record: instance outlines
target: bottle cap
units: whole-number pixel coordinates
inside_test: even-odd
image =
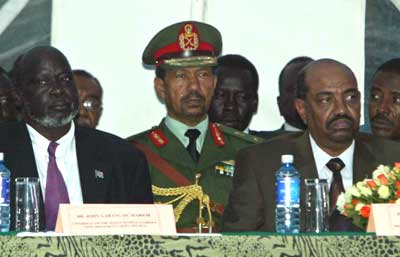
[[[284,163],[293,163],[293,155],[282,155],[281,158],[281,162]]]

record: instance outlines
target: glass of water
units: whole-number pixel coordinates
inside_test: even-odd
[[[326,179],[305,179],[306,192],[305,201],[306,205],[305,216],[305,224],[306,232],[320,233],[321,232],[327,232],[329,228],[329,201],[328,184]]]
[[[16,231],[19,232],[27,231],[28,232],[39,232],[39,209],[40,193],[39,178],[33,178],[29,177],[27,178],[16,178],[15,181],[16,192],[15,217],[15,223]]]

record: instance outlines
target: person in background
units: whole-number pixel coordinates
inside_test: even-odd
[[[258,91],[259,79],[257,71],[254,65],[247,59],[240,55],[226,55],[218,58],[218,65],[215,72],[218,78],[216,87],[208,114],[211,122],[216,122],[247,133],[251,135],[262,136],[262,132],[260,132],[249,130],[249,125],[253,116],[257,112],[258,104]]]
[[[8,74],[4,69],[0,67],[0,124],[3,123],[12,122],[17,121],[21,119],[21,114],[19,109],[20,105],[18,103],[15,98],[15,94],[13,85],[11,80]]]
[[[400,58],[396,58],[388,61],[381,65],[374,74],[372,81],[372,86],[370,90],[369,113],[371,128],[373,134],[383,138],[400,141]]]
[[[80,126],[87,127],[95,129],[97,126],[103,111],[102,101],[103,97],[103,90],[100,83],[98,79],[88,72],[84,70],[73,70],[73,76],[78,90],[80,102],[79,112],[75,119],[76,124]]]
[[[214,68],[217,64],[217,58],[222,48],[222,41],[220,33],[216,28],[208,24],[194,21],[185,21],[168,26],[157,33],[145,48],[142,59],[144,64],[156,66],[154,85],[157,95],[165,105],[167,114],[159,125],[141,133],[132,136],[126,139],[144,151],[149,161],[155,201],[165,203],[173,203],[177,232],[217,232],[221,226],[221,217],[230,189],[235,166],[233,160],[236,153],[240,148],[258,142],[260,139],[228,127],[210,122],[207,113],[210,106],[217,79],[214,73]]]
[[[302,57],[297,57],[289,61],[284,67],[281,72],[279,76],[279,95],[277,98],[277,102],[281,116],[283,116],[285,123],[278,129],[274,131],[267,132],[269,137],[272,137],[283,133],[288,132],[298,131],[306,129],[306,126],[300,117],[296,109],[294,104],[296,97],[296,83],[297,77],[300,71],[308,64],[313,61],[313,59],[305,56],[300,56]]]
[[[150,178],[146,159],[143,153],[119,137],[103,132],[74,125],[73,119],[79,110],[79,97],[70,66],[65,56],[56,48],[49,46],[40,46],[30,50],[19,58],[14,65],[12,73],[17,98],[22,102],[23,121],[14,123],[5,124],[0,126],[0,152],[4,153],[5,163],[11,172],[11,182],[17,177],[39,177],[41,188],[40,219],[40,230],[54,230],[58,211],[58,207],[60,203],[80,204],[85,203],[153,203]],[[15,226],[15,187],[10,187],[11,231]]]
[[[356,230],[350,220],[339,214],[336,208],[337,197],[343,191],[372,173],[379,164],[392,165],[400,155],[400,144],[393,141],[383,140],[372,135],[358,132],[360,115],[360,93],[357,87],[357,81],[353,72],[344,64],[332,59],[320,59],[310,63],[299,73],[297,81],[297,98],[295,102],[296,109],[307,127],[305,131],[289,133],[239,151],[236,160],[237,169],[234,178],[233,187],[223,219],[223,231],[275,231],[275,172],[281,167],[281,154],[294,154],[294,165],[300,173],[301,180],[309,178],[327,179],[330,186],[329,203],[331,207],[330,214],[330,230]],[[302,212],[301,224],[304,232],[304,212]],[[304,196],[300,203],[301,208],[305,208]],[[300,195],[305,195],[305,189],[302,184]]]

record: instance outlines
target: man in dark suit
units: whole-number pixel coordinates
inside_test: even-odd
[[[13,78],[16,86],[17,96],[23,105],[24,121],[7,125],[0,127],[0,151],[4,153],[6,166],[11,170],[11,182],[17,177],[39,177],[41,184],[41,196],[43,200],[40,206],[40,229],[53,230],[55,225],[59,203],[152,203],[151,185],[147,163],[144,154],[123,140],[111,134],[91,129],[76,127],[72,121],[79,109],[79,101],[70,66],[64,55],[58,50],[49,46],[35,47],[17,60],[13,69]],[[11,200],[11,229],[14,228],[15,200],[15,189],[13,184],[10,191]]]
[[[304,132],[293,133],[241,150],[236,159],[236,171],[228,205],[225,211],[223,219],[223,230],[228,231],[275,231],[275,173],[281,165],[280,159],[282,154],[294,154],[294,165],[298,170],[302,180],[309,178],[320,178],[327,179],[330,186],[330,206],[336,206],[337,194],[358,181],[370,175],[379,164],[392,164],[400,155],[400,147],[396,142],[388,141],[382,141],[375,137],[358,132],[360,113],[360,94],[357,88],[356,78],[350,68],[339,62],[329,59],[316,60],[305,67],[299,75],[296,108],[304,122],[308,125],[308,129]],[[334,210],[331,214],[331,230],[352,230],[350,222]],[[328,168],[330,162],[341,163],[339,170],[333,171]],[[301,193],[301,208],[305,206],[304,201],[305,189],[302,182]],[[345,227],[339,221],[344,221]]]
[[[251,135],[259,136],[263,136],[263,131],[255,131],[249,129],[249,125],[253,116],[257,111],[258,105],[258,94],[259,80],[258,73],[254,65],[247,59],[240,55],[229,54],[218,58],[218,63],[215,72],[218,78],[215,90],[208,114],[211,122],[216,122],[235,129],[242,131]]]
[[[386,62],[379,67],[375,73],[372,80],[372,86],[370,91],[369,112],[369,116],[371,125],[371,129],[373,134],[381,137],[393,140],[400,141],[400,58],[395,58]]]
[[[281,135],[287,132],[291,132],[300,131],[306,129],[306,126],[300,117],[295,107],[296,91],[296,80],[299,73],[302,69],[304,67],[314,59],[305,56],[301,56],[292,59],[285,65],[281,72],[279,76],[279,95],[277,98],[277,102],[281,116],[283,117],[285,121],[279,129],[271,131],[264,132],[264,137],[269,137],[269,138]]]

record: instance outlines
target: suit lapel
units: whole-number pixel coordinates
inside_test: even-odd
[[[19,123],[18,128],[16,129],[18,136],[15,137],[15,143],[13,142],[15,146],[15,153],[9,154],[11,155],[6,157],[18,156],[18,160],[12,158],[8,159],[13,162],[12,166],[18,171],[18,177],[38,177],[38,173],[34,155],[32,144],[28,131],[24,123]]]
[[[300,175],[302,180],[309,178],[318,178],[318,174],[310,142],[308,132],[302,134],[298,138],[294,140],[294,146],[293,152],[298,154],[294,156],[294,164],[295,168],[299,170],[301,173]]]
[[[108,158],[111,158],[106,153],[103,157],[103,152],[101,148],[96,146],[96,142],[89,139],[79,127],[75,127],[75,132],[76,148],[78,164],[83,201],[85,203],[105,203],[107,200],[108,187],[107,186],[111,179],[112,173],[111,167],[107,163]]]
[[[354,162],[353,167],[353,184],[364,179],[376,168],[378,164],[375,156],[370,150],[367,144],[360,139],[361,138],[356,137],[355,142],[355,146],[353,162]]]
[[[39,178],[35,159],[32,144],[27,128],[25,123],[21,123],[17,123],[15,128],[9,130],[9,136],[8,134],[10,145],[3,149],[5,156],[5,162],[6,166],[10,169],[11,174],[10,193],[11,205],[10,203],[12,216],[13,218],[15,211],[15,201],[12,199],[15,199],[15,177],[34,177]],[[42,190],[40,188],[39,219],[40,223],[39,226],[40,230],[45,230],[45,223],[44,206]],[[15,221],[12,217],[11,221],[11,228],[14,228],[15,224],[14,225]]]

